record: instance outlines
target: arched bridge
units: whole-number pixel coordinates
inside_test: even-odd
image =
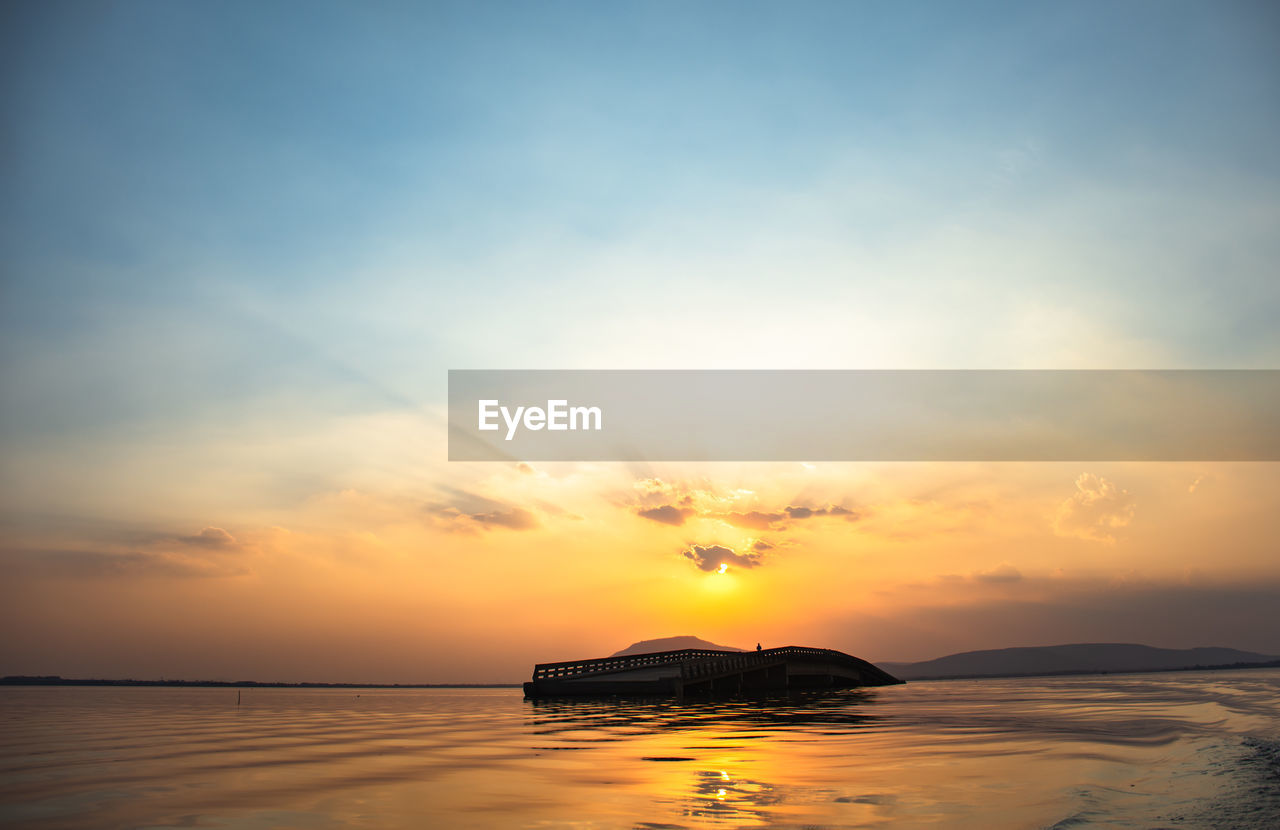
[[[747,652],[733,652],[689,649],[535,665],[533,680],[524,684],[526,697],[581,695],[652,695],[729,694],[754,691],[884,685],[898,684],[903,682],[866,661],[840,651],[796,646],[788,646]]]

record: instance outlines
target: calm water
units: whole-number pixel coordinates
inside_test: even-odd
[[[627,828],[943,826],[950,827],[1280,827],[1280,670],[931,682],[820,697],[682,704],[655,702],[526,702],[518,690],[246,690],[237,709],[234,689],[97,688],[0,688],[0,823],[28,827],[434,827]]]

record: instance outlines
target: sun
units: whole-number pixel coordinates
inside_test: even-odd
[[[727,563],[721,563],[716,573],[721,574],[725,574],[728,569]]]

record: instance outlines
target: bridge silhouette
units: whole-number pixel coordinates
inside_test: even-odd
[[[839,651],[798,646],[789,646],[746,652],[688,649],[535,665],[533,679],[523,684],[526,697],[625,695],[721,695],[761,691],[891,685],[904,682],[864,660]]]

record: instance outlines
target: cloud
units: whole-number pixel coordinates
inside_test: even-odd
[[[721,545],[714,545],[704,546],[693,544],[681,552],[683,556],[693,561],[696,567],[702,571],[711,572],[719,570],[723,566],[733,566],[747,568],[754,568],[763,563],[760,553],[750,552],[739,554],[732,549]]]
[[[668,495],[672,493],[674,489],[672,485],[657,478],[648,478],[639,480],[634,483],[634,489],[646,496],[653,495]]]
[[[1103,477],[1084,472],[1076,480],[1076,492],[1060,505],[1053,527],[1057,534],[1107,543],[1115,543],[1115,538],[1111,531],[1128,525],[1134,516],[1136,505],[1131,495]]]
[[[638,516],[660,523],[675,526],[682,526],[688,517],[696,512],[690,508],[680,508],[669,504],[638,511]]]
[[[229,560],[224,557],[203,558],[199,556],[163,552],[84,550],[20,550],[0,552],[0,561],[16,572],[27,573],[40,577],[86,579],[150,577],[185,578],[221,578],[245,575],[251,572],[242,562]]]
[[[704,501],[715,501],[719,498],[712,492],[687,483],[680,482],[676,483],[668,482],[658,478],[646,478],[633,482],[633,489],[637,495],[635,503],[642,505],[657,505],[663,503],[671,503],[691,505],[695,497]]]
[[[775,529],[789,520],[804,520],[815,517],[828,516],[843,516],[850,520],[856,519],[857,515],[854,511],[835,505],[816,508],[790,505],[779,512],[767,512],[755,510],[747,512],[733,512],[708,514],[735,526],[759,530]]]
[[[533,475],[537,473],[536,468],[526,462],[519,462],[516,467],[517,471],[523,474]]]
[[[1002,563],[996,567],[987,571],[975,572],[972,577],[978,581],[990,583],[1009,583],[1018,582],[1023,579],[1022,573],[1016,568],[1008,563]]]
[[[422,512],[433,519],[433,524],[449,532],[464,533],[475,533],[483,529],[503,528],[513,530],[530,530],[541,526],[538,515],[529,509],[504,503],[460,489],[449,489],[448,494],[453,504],[429,503],[422,507]],[[548,505],[544,505],[546,512],[554,512]]]
[[[703,482],[691,483],[686,482],[672,483],[656,478],[645,478],[634,481],[632,486],[639,496],[618,501],[618,505],[652,521],[673,526],[682,526],[695,517],[715,519],[735,527],[759,531],[784,529],[790,522],[825,516],[842,517],[851,522],[860,516],[851,509],[830,503],[817,507],[794,505],[770,509],[756,505],[755,492],[748,489],[717,489]],[[752,509],[742,509],[755,504]]]
[[[221,528],[209,526],[204,528],[196,535],[177,537],[177,541],[187,545],[211,548],[223,548],[236,546],[237,540],[227,531]]]
[[[666,504],[694,508],[704,515],[728,509],[744,503],[755,495],[752,490],[740,488],[723,488],[706,479],[684,480],[673,482],[651,477],[633,480],[632,491],[618,500],[619,504],[638,507],[652,507]]]
[[[767,513],[755,510],[747,512],[734,512],[713,514],[714,518],[720,519],[734,526],[760,530],[770,529],[787,518],[785,513]]]
[[[528,510],[518,507],[513,507],[506,510],[496,510],[491,512],[470,514],[466,516],[472,521],[486,527],[500,527],[515,530],[525,530],[537,528],[540,524],[535,514]]]
[[[821,508],[811,508],[800,506],[788,506],[784,509],[788,517],[800,520],[818,516],[846,516],[852,519],[857,518],[857,514],[853,511],[837,505],[828,505]]]
[[[762,553],[775,547],[773,544],[761,539],[754,541],[751,545],[751,549],[756,552]]]
[[[193,535],[175,535],[135,529],[122,532],[95,532],[87,534],[65,547],[51,548],[37,547],[0,549],[0,558],[5,566],[40,577],[93,579],[104,578],[221,578],[251,574],[250,556],[257,548],[255,544],[242,542],[222,527],[206,526]]]

